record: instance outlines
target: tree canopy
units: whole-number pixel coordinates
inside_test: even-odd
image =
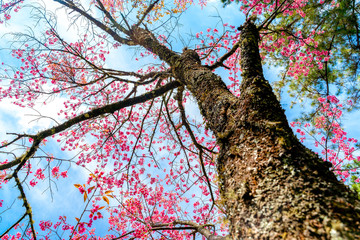
[[[360,213],[358,196],[341,182],[352,183],[352,189],[360,189],[358,171],[360,158],[356,156],[357,141],[346,136],[340,121],[343,110],[356,110],[359,104],[358,57],[359,47],[358,2],[354,0],[260,0],[222,1],[227,8],[236,8],[245,21],[235,26],[221,21],[194,33],[181,31],[182,16],[196,6],[207,7],[208,2],[154,0],[146,1],[93,0],[89,1],[57,0],[47,2],[2,0],[0,13],[2,26],[11,29],[15,16],[28,14],[30,27],[7,35],[11,56],[4,58],[0,80],[0,103],[13,104],[33,114],[33,119],[44,126],[9,132],[0,138],[0,191],[15,191],[19,198],[0,197],[0,239],[131,239],[135,238],[182,239],[199,238],[218,239],[355,239],[360,236]],[[301,103],[308,108],[305,115],[298,115],[312,124],[292,123],[302,142],[306,134],[315,138],[315,145],[320,146],[323,160],[303,146],[292,133],[279,100],[287,92],[289,101]],[[60,199],[60,209],[53,215],[36,212],[34,196],[40,192]],[[270,85],[263,75],[262,62],[281,68],[279,78]],[[70,190],[61,197],[55,193],[62,188]],[[49,4],[55,4],[57,11],[48,10]],[[347,99],[349,104],[341,104],[337,98]],[[64,214],[66,206],[71,206],[71,212]],[[17,217],[8,217],[15,212]]]

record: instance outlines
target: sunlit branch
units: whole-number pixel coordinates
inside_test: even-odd
[[[142,16],[139,20],[137,24],[136,22],[136,26],[139,27],[142,23],[147,15],[151,12],[154,7],[159,1],[160,0],[155,0],[154,2],[149,5],[149,6],[145,11]]]

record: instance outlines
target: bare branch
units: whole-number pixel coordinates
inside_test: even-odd
[[[73,10],[86,18],[91,22],[93,23],[101,29],[106,32],[111,36],[115,39],[114,40],[120,43],[128,45],[133,45],[135,44],[131,41],[127,39],[120,37],[117,33],[107,26],[91,16],[85,11],[84,11],[75,5],[72,1],[54,0],[54,1],[59,3]],[[126,29],[124,33],[127,34],[128,32],[127,33]]]
[[[12,229],[22,221],[27,215],[27,213],[25,213],[22,217],[11,226],[2,234],[0,235],[0,239],[4,236]]]

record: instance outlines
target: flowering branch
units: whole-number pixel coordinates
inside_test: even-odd
[[[145,102],[151,99],[153,99],[167,92],[180,86],[181,84],[177,81],[173,81],[162,86],[156,89],[133,98],[117,102],[98,108],[96,108],[88,112],[79,115],[59,125],[46,130],[40,132],[32,137],[33,143],[29,150],[19,157],[12,161],[4,164],[0,165],[0,170],[4,170],[10,168],[19,164],[14,173],[17,173],[26,162],[29,159],[34,155],[40,144],[44,139],[50,136],[54,135],[63,131],[69,128],[74,125],[87,120],[93,119],[107,113],[112,113],[119,110],[136,104]]]

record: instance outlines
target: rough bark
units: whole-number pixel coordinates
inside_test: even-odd
[[[294,135],[288,124],[286,117],[267,80],[264,79],[258,45],[259,35],[256,26],[250,22],[243,24],[240,41],[242,74],[241,95],[238,99],[229,92],[221,78],[212,72],[206,67],[201,65],[197,58],[187,50],[182,55],[179,59],[175,59],[172,65],[173,71],[178,79],[186,85],[197,99],[201,112],[206,119],[209,128],[214,132],[221,147],[221,152],[217,161],[222,201],[225,207],[227,216],[230,221],[230,234],[233,239],[360,239],[360,216],[359,201],[353,193],[342,183],[337,180],[335,176],[329,169],[331,164],[323,161],[314,153],[302,145]]]

